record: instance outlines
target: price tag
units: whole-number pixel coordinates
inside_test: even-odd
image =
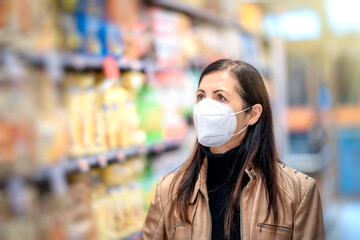
[[[138,61],[133,61],[131,62],[130,63],[130,68],[136,71],[137,69],[137,71],[141,70],[141,63]]]
[[[139,154],[141,155],[145,155],[147,152],[147,148],[144,146],[142,146],[138,148]]]
[[[98,158],[98,163],[100,167],[106,167],[107,165],[107,160],[105,156],[103,155],[99,155]]]
[[[154,147],[155,151],[158,153],[163,152],[164,151],[166,147],[164,143],[160,143],[162,144],[156,144]]]
[[[85,66],[86,62],[85,58],[82,57],[78,55],[76,55],[66,59],[67,63],[68,64],[72,64],[75,68],[79,69],[83,69]]]
[[[78,159],[77,165],[80,172],[85,172],[89,171],[90,167],[88,161],[85,160],[87,159],[80,159],[79,161]]]
[[[116,155],[117,156],[117,160],[120,162],[121,162],[125,161],[126,157],[124,152],[122,151],[118,151]]]

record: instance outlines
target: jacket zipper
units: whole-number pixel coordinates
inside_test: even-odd
[[[173,234],[174,236],[177,226],[181,225],[185,225],[185,223],[183,222],[177,222],[173,227]]]
[[[268,228],[275,230],[277,229],[282,230],[287,232],[291,232],[291,229],[286,227],[278,226],[267,224],[261,223],[257,223],[258,226],[260,230],[260,233],[263,227]]]
[[[199,189],[202,194],[204,197],[206,201],[207,205],[208,213],[210,217],[210,234],[209,232],[210,240],[211,240],[212,226],[212,219],[210,210],[208,200],[201,188]]]
[[[242,240],[243,238],[242,233],[243,235],[242,225],[243,227],[242,220],[242,196],[244,191],[247,187],[247,185],[246,185],[241,192],[240,199],[240,227],[239,225],[240,229],[240,236]]]

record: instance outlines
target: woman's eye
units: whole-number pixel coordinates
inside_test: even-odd
[[[218,94],[218,98],[217,96],[218,100],[219,101],[225,101],[226,99],[222,94]]]
[[[204,99],[204,96],[202,94],[198,94],[200,95],[197,95],[197,101],[199,101]]]

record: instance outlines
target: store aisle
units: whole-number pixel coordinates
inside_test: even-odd
[[[326,237],[327,240],[336,240],[341,239],[352,240],[356,240],[360,239],[360,201],[359,197],[354,199],[347,199],[341,200],[328,206],[328,212],[324,216],[325,220],[328,224],[325,229]]]
[[[163,176],[179,167],[184,163],[191,153],[194,144],[196,140],[196,134],[194,128],[190,127],[181,145],[178,149],[168,152],[166,152],[156,156],[152,159],[152,165],[156,179],[160,179]]]

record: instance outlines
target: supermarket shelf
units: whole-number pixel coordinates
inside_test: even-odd
[[[105,153],[98,154],[82,157],[64,160],[61,161],[57,164],[40,169],[35,175],[34,179],[37,181],[42,181],[46,180],[50,178],[54,178],[54,174],[66,175],[73,172],[85,172],[89,171],[92,167],[106,167],[109,163],[114,162],[122,162],[129,158],[136,156],[141,156],[149,154],[151,155],[158,154],[175,149],[179,147],[182,141],[168,141],[145,146],[133,146],[109,151]]]
[[[129,236],[124,238],[124,240],[138,240],[142,239],[142,234],[139,230],[139,232],[132,234]]]
[[[103,154],[99,154],[70,160],[64,165],[65,172],[68,173],[80,171],[81,172],[85,172],[92,167],[105,167],[108,163],[117,161],[122,162],[129,158],[136,156],[140,156],[148,154],[157,154],[174,149],[180,146],[180,142],[176,141],[171,141],[167,142],[159,143],[147,146],[134,146],[110,151]]]
[[[179,2],[180,1],[164,0],[150,0],[149,3],[153,5],[184,13],[185,14],[189,15],[190,17],[194,18],[213,24],[221,26],[232,26],[240,28],[240,25],[234,21],[228,18],[222,17],[214,13],[204,10],[195,8]]]
[[[56,61],[59,65],[61,67],[68,70],[80,71],[95,70],[102,70],[103,64],[103,57],[96,57],[88,56],[77,53],[73,53],[67,52],[69,53],[47,53],[43,54],[33,53],[28,53],[24,54],[25,59],[35,65],[44,66],[50,62]],[[121,59],[117,61],[117,62],[119,69],[144,70],[151,67],[149,62],[145,61],[134,61],[136,60],[128,61]]]

